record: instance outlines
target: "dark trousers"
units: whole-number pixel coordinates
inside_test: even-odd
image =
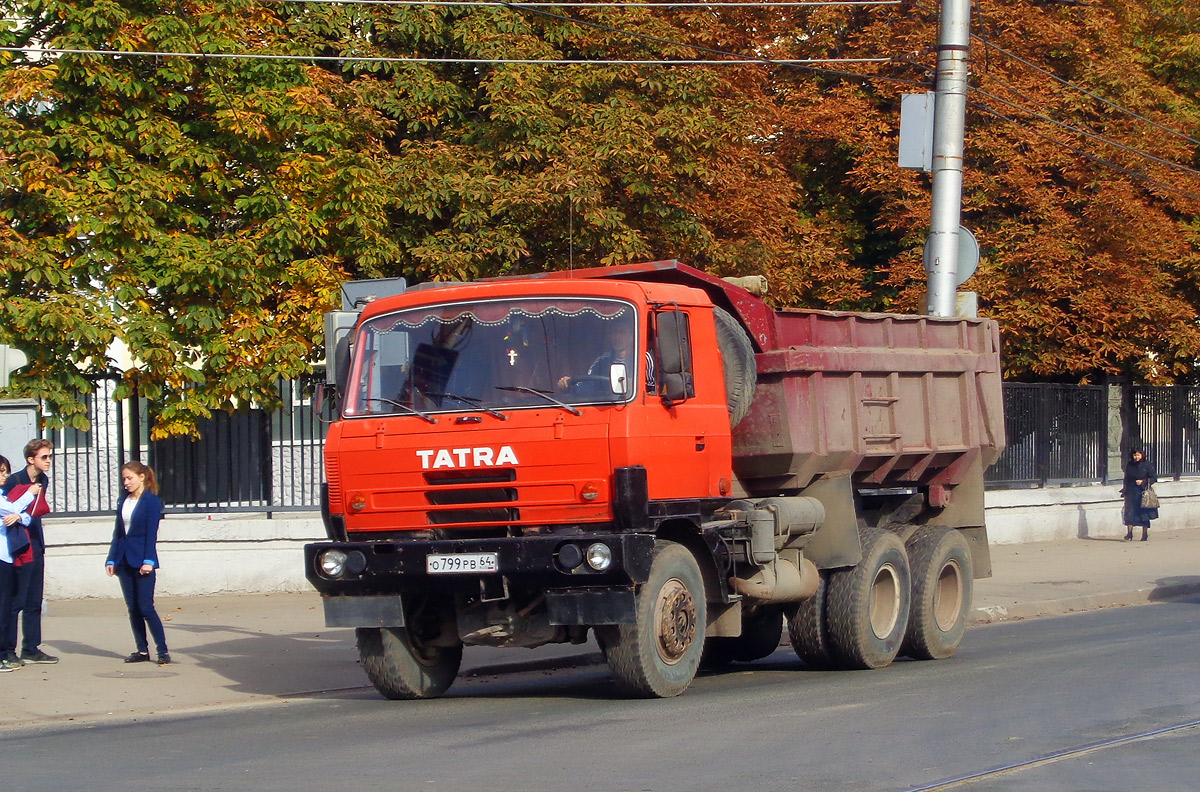
[[[0,659],[7,655],[16,652],[18,615],[20,609],[18,602],[23,601],[25,593],[19,586],[21,579],[18,575],[19,569],[12,564],[0,561]]]
[[[18,591],[14,607],[20,606],[21,615],[22,638],[21,642],[22,654],[33,654],[38,652],[42,639],[42,607],[44,595],[45,565],[45,549],[38,549],[35,544],[33,561],[15,568],[18,579]]]
[[[157,654],[168,654],[163,624],[154,607],[155,572],[145,575],[140,574],[140,570],[123,563],[116,563],[115,572],[120,582],[129,614],[130,623],[138,652],[148,653],[147,625],[156,644]]]
[[[0,642],[0,656],[17,651],[19,613],[23,613],[24,639],[22,643],[22,653],[31,654],[37,651],[41,637],[41,612],[42,590],[44,583],[44,556],[37,556],[33,563],[17,566],[0,561]],[[37,587],[36,595],[33,590],[35,583]],[[36,600],[36,609],[31,605]]]

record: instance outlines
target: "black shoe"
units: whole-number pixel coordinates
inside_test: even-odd
[[[1131,530],[1130,532],[1128,532],[1124,538],[1125,541],[1132,541],[1133,539],[1133,535]]]
[[[18,657],[15,652],[7,652],[1,660],[6,665],[12,668],[19,668],[25,665],[25,662]]]
[[[171,663],[171,659],[168,653],[161,653],[157,655],[157,665],[162,666],[167,665]]]
[[[21,658],[25,663],[40,664],[54,664],[59,662],[59,658],[54,656],[49,655],[41,651],[36,651],[31,653],[22,653]]]
[[[150,657],[149,653],[135,652],[125,658],[125,663],[133,663],[148,662],[150,661]]]

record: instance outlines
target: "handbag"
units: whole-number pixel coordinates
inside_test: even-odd
[[[15,559],[30,548],[31,540],[27,529],[19,523],[7,527],[6,532],[7,547],[9,556]]]
[[[1141,498],[1141,507],[1144,509],[1158,509],[1160,506],[1159,498],[1151,486],[1148,486],[1143,492]]]
[[[45,496],[45,488],[37,495],[35,499],[24,511],[33,518],[37,518],[48,514],[51,510]],[[7,494],[7,499],[12,502],[17,501],[31,485],[21,484],[12,487]]]

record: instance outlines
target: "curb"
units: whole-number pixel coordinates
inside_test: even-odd
[[[1155,586],[1127,591],[1077,596],[1053,600],[976,607],[969,622],[969,626],[981,626],[989,624],[1103,609],[1139,605],[1162,601],[1168,601],[1200,594],[1200,583],[1183,583]]]

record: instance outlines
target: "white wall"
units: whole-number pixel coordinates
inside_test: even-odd
[[[159,548],[161,565],[156,590],[160,596],[184,596],[226,593],[262,593],[311,590],[303,574],[303,544],[326,537],[318,513],[300,513],[268,519],[262,514],[226,514],[206,516],[167,516],[160,527]],[[1117,486],[1095,486],[993,491],[986,494],[986,517],[992,545],[1124,535]],[[49,518],[43,520],[48,543],[46,598],[51,600],[96,597],[121,597],[118,583],[104,574],[104,563],[113,528],[112,518],[65,519]],[[1200,479],[1156,484],[1162,503],[1162,518],[1152,524],[1152,530],[1170,530],[1200,524]]]

